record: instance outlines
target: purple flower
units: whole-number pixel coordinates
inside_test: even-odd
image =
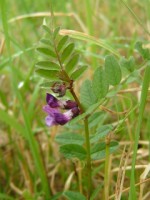
[[[46,125],[48,126],[59,125],[63,125],[65,124],[73,118],[77,116],[79,113],[79,109],[76,107],[69,110],[67,112],[61,113],[59,109],[57,108],[52,108],[48,105],[47,105],[43,107],[43,109],[47,114],[48,112],[48,115],[45,120],[46,120]]]
[[[57,98],[52,95],[48,93],[47,93],[46,97],[46,101],[48,105],[52,108],[57,108],[59,107],[65,109],[71,109],[75,107],[78,107],[77,103],[75,101],[69,100],[66,101],[62,100],[58,100]]]
[[[59,100],[51,94],[47,93],[46,95],[46,99],[47,105],[44,106],[43,109],[48,115],[45,120],[46,120],[46,125],[48,126],[59,125],[63,125],[65,124],[73,118],[79,115],[80,111],[76,102],[71,100],[66,100],[68,101],[63,100]],[[63,109],[69,110],[65,112],[62,112],[62,108]]]

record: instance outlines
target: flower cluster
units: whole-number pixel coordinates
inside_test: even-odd
[[[48,115],[45,120],[46,120],[46,125],[48,126],[59,125],[63,125],[65,124],[72,119],[78,115],[79,115],[80,111],[76,102],[71,100],[66,100],[68,101],[63,100],[59,100],[51,94],[47,93],[46,95],[46,99],[47,105],[44,106],[43,109]],[[62,112],[62,110],[67,110],[66,112]]]

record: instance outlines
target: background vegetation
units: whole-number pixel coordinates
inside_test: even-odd
[[[37,59],[37,55],[35,49],[43,33],[41,26],[44,17],[50,18],[50,1],[32,0],[12,1],[4,0],[0,2],[1,6],[0,19],[0,128],[0,199],[12,200],[16,199],[21,200],[41,200],[48,199],[49,194],[56,195],[53,199],[64,199],[69,197],[61,197],[58,193],[66,190],[79,191],[85,193],[85,175],[80,173],[80,169],[84,168],[83,162],[65,160],[63,156],[59,152],[59,147],[55,140],[55,136],[64,131],[63,127],[57,127],[47,128],[44,121],[45,113],[41,110],[45,102],[45,93],[50,90],[38,87],[43,81],[34,72],[34,66]],[[133,186],[130,185],[131,169],[133,158],[133,144],[136,139],[138,143],[137,156],[135,168],[135,177],[136,190],[138,198],[142,200],[150,200],[150,179],[149,175],[150,167],[150,104],[149,93],[147,100],[141,127],[139,127],[140,139],[135,135],[139,132],[136,128],[142,118],[142,106],[139,108],[139,102],[144,102],[144,89],[141,97],[141,89],[144,79],[144,72],[146,67],[146,63],[149,58],[149,39],[150,1],[146,0],[140,1],[136,0],[126,1],[127,5],[118,0],[83,0],[82,2],[78,0],[52,0],[56,25],[61,26],[61,29],[65,29],[79,31],[87,34],[82,41],[80,37],[76,34],[72,36],[78,50],[89,65],[88,71],[78,80],[75,87],[78,96],[81,84],[87,77],[91,78],[97,66],[103,65],[105,56],[111,53],[100,46],[95,46],[90,44],[90,35],[95,37],[95,42],[101,40],[116,52],[119,58],[123,56],[129,59],[132,55],[135,59],[135,63],[129,62],[125,68],[122,68],[123,73],[122,84],[116,86],[113,92],[117,91],[117,95],[113,97],[106,106],[98,110],[100,113],[99,118],[94,118],[100,121],[100,124],[110,124],[117,125],[121,123],[117,132],[112,134],[111,137],[119,142],[119,147],[117,151],[110,156],[108,168],[109,178],[108,182],[109,194],[109,199],[128,199],[129,189]],[[103,199],[104,183],[105,159],[101,159],[93,162],[93,184],[95,189],[95,194],[93,199]],[[135,47],[136,41],[143,41],[144,45],[144,49]],[[78,126],[73,125],[72,127],[75,132],[80,131]],[[93,128],[95,122],[91,120],[91,127]],[[136,69],[132,71],[132,66]]]

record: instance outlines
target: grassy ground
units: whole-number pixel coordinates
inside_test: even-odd
[[[45,116],[41,108],[45,103],[45,94],[47,90],[39,88],[41,81],[34,73],[34,65],[37,59],[35,52],[35,48],[42,35],[41,25],[44,17],[49,16],[50,4],[48,0],[43,1],[17,0],[12,1],[4,0],[0,2],[1,6],[0,19],[0,125],[0,200],[30,200],[34,199],[37,200],[48,199],[49,193],[54,194],[64,190],[70,190],[79,191],[85,193],[84,173],[80,169],[85,167],[83,163],[68,161],[59,153],[58,144],[54,141],[55,135],[64,131],[63,127],[46,128],[44,120]],[[145,0],[141,1],[135,0],[127,1],[129,8],[121,1],[117,0],[83,0],[82,3],[78,0],[59,1],[52,0],[53,4],[56,24],[63,29],[69,29],[82,32],[94,36],[97,40],[102,39],[110,45],[119,55],[127,57],[134,56],[136,60],[136,72],[134,76],[118,90],[118,96],[112,98],[106,106],[111,111],[107,113],[105,108],[101,113],[100,123],[106,124],[109,123],[117,124],[119,120],[123,119],[124,121],[118,132],[111,136],[119,142],[119,148],[116,153],[110,156],[107,170],[109,174],[108,186],[109,190],[109,199],[120,199],[124,200],[128,199],[129,190],[131,186],[130,181],[131,167],[133,159],[133,143],[137,139],[135,130],[139,122],[140,110],[139,105],[141,92],[141,88],[145,69],[144,61],[135,49],[135,43],[140,40],[149,40],[150,34],[147,33],[150,26],[149,22],[150,18],[150,0]],[[140,137],[138,143],[137,156],[135,168],[135,182],[138,199],[143,200],[150,200],[150,177],[149,173],[150,169],[150,104],[149,94],[148,96],[141,127],[139,129]],[[104,63],[104,58],[109,52],[102,48],[97,46],[91,46],[86,42],[78,40],[74,40],[79,50],[90,66],[89,71],[81,78],[76,86],[77,95],[82,82],[87,76],[90,78],[96,67]],[[98,192],[96,199],[103,199],[102,195],[104,191],[104,181],[105,159],[92,162],[93,170],[93,184]],[[64,199],[60,197],[57,199]],[[149,43],[147,45],[149,49]]]

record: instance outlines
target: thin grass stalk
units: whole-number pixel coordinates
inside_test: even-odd
[[[143,26],[143,24],[136,14],[134,12],[128,5],[124,0],[121,0],[121,1],[129,11],[137,22],[143,29],[145,32],[146,33],[150,36],[150,33],[148,29],[147,30],[147,26],[146,28],[144,24]]]
[[[104,180],[104,200],[108,200],[109,194],[109,167],[110,153],[109,149],[110,147],[110,142],[109,138],[106,138],[106,142],[105,155],[105,165]]]
[[[138,147],[138,143],[140,136],[140,132],[142,123],[143,115],[146,103],[146,99],[147,99],[149,85],[150,79],[150,65],[148,64],[145,70],[145,72],[143,80],[141,95],[140,100],[139,110],[139,114],[137,122],[137,127],[135,133],[135,141],[133,151],[132,162],[132,166],[130,180],[130,185],[129,200],[135,200],[137,199],[136,195],[135,180],[135,168],[137,152]]]
[[[123,169],[122,168],[124,163],[125,155],[126,146],[125,146],[120,160],[119,171],[118,172],[116,185],[115,192],[115,200],[119,200],[120,198],[119,199],[120,190],[120,186],[122,173]]]
[[[83,177],[82,176],[81,163],[79,161],[78,165],[79,171],[78,170],[79,183],[79,190],[82,195],[83,192],[82,179]]]
[[[149,131],[146,133],[148,133],[147,137],[148,135],[149,146],[148,144],[149,154],[149,163],[150,161],[150,136]],[[149,130],[150,130],[150,116],[148,117],[147,126],[147,130]]]
[[[86,10],[87,23],[88,29],[89,34],[93,36],[94,34],[94,25],[92,19],[93,11],[92,13],[93,9],[92,11],[91,7],[92,9],[91,0],[85,0]],[[97,62],[95,61],[97,61],[95,57],[92,57],[92,64],[93,68],[96,68]],[[96,49],[96,46],[92,45],[91,48],[92,53],[95,53]]]
[[[135,184],[135,187],[141,186],[140,185],[145,183],[150,182],[150,178],[148,178],[146,179],[145,180],[141,182],[141,181]],[[122,193],[125,193],[129,191],[130,189],[130,187],[124,189],[123,188]],[[115,195],[116,194],[114,194],[110,196],[109,199],[114,199]],[[132,200],[133,200],[133,199],[132,198]]]
[[[87,199],[90,200],[91,195],[92,191],[92,174],[91,165],[91,161],[90,146],[89,131],[88,123],[88,119],[86,116],[84,120],[85,132],[86,145],[87,155],[87,174],[88,182],[87,180],[88,186],[87,184],[88,190],[88,194]]]

